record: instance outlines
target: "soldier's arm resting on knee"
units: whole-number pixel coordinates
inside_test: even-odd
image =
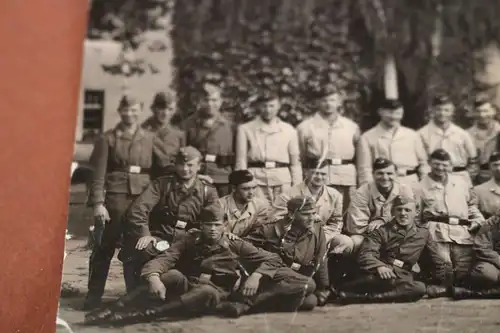
[[[236,253],[243,262],[242,267],[250,267],[254,268],[252,274],[254,273],[268,277],[272,279],[278,269],[284,266],[284,264],[279,255],[264,250],[255,246],[251,243],[247,241],[239,239],[230,240],[230,244],[232,251]]]
[[[153,259],[147,262],[143,267],[141,271],[141,278],[147,280],[153,276],[158,276],[158,277],[167,272],[175,266],[179,259],[182,255],[192,244],[192,240],[194,236],[189,237],[184,237],[176,242],[166,251],[160,254]]]
[[[481,226],[485,223],[485,220],[481,212],[479,211],[478,204],[477,196],[473,188],[469,188],[469,196],[467,204],[468,204],[468,217],[471,224],[470,223],[469,230],[472,232],[477,232]]]
[[[374,231],[366,235],[360,248],[357,260],[359,265],[361,269],[372,274],[377,274],[378,267],[389,267],[387,264],[380,260],[380,250],[382,245],[384,241],[384,236],[381,230],[374,230]]]
[[[493,243],[491,228],[490,226],[483,226],[476,236],[474,237],[474,241],[473,248],[475,256],[476,261],[485,262],[489,263],[500,269],[500,254],[494,250]]]

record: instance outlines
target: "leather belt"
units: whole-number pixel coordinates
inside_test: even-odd
[[[443,223],[451,225],[469,225],[471,224],[469,220],[467,219],[462,219],[454,217],[444,216],[435,216],[426,218],[427,223],[428,222],[434,222]]]
[[[133,174],[149,174],[151,170],[151,168],[143,168],[139,166],[133,165],[129,166],[121,167],[114,168],[112,168],[107,172],[121,172]]]
[[[452,172],[460,172],[467,171],[467,166],[456,166],[458,167],[453,167]]]
[[[401,177],[402,176],[407,176],[415,174],[419,173],[418,172],[418,167],[413,167],[415,168],[407,169],[404,168],[398,169],[397,175]]]
[[[281,162],[267,161],[265,162],[259,161],[257,162],[249,162],[248,165],[249,168],[264,168],[268,169],[281,168],[285,168],[290,166],[290,164]]]
[[[204,161],[210,163],[214,163],[221,166],[231,166],[235,163],[235,159],[234,156],[229,156],[210,154],[205,154],[204,157]]]
[[[345,165],[354,164],[354,160],[352,159],[329,158],[321,160],[318,158],[306,158],[304,162],[304,166],[308,168],[314,168],[318,167],[321,168],[327,166],[332,166]]]

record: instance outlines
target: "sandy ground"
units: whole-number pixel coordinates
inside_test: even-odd
[[[180,333],[208,332],[227,333],[297,332],[318,333],[330,331],[337,333],[351,332],[404,333],[444,332],[463,333],[479,332],[484,333],[500,333],[500,300],[469,300],[457,302],[445,299],[423,300],[413,304],[351,305],[345,306],[329,305],[323,308],[318,308],[311,313],[287,314],[263,314],[246,316],[235,320],[212,317],[204,317],[181,322],[166,322],[134,325],[123,328],[106,328],[84,327],[77,324],[83,321],[84,313],[80,310],[86,289],[87,272],[89,252],[85,248],[85,234],[89,221],[88,211],[78,204],[72,204],[70,208],[70,219],[69,230],[80,236],[67,242],[68,257],[65,262],[63,272],[63,282],[68,283],[77,290],[79,294],[66,298],[61,298],[60,316],[70,324],[75,333],[147,332]],[[124,292],[124,285],[119,261],[115,259],[112,264],[112,268],[105,295],[105,300],[112,300]],[[58,333],[66,332],[64,329],[58,329]]]

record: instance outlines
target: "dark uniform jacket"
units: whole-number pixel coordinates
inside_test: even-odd
[[[203,235],[188,234],[187,236],[174,243],[168,250],[146,264],[142,270],[141,276],[146,277],[152,274],[162,274],[175,267],[185,275],[193,283],[210,283],[230,293],[239,277],[238,273],[241,268],[248,272],[257,272],[272,279],[277,270],[285,265],[277,255],[257,248],[250,243],[240,239],[231,240],[224,236],[215,244],[211,245],[204,241]]]
[[[171,242],[175,240],[180,236],[184,235],[187,230],[194,228],[199,228],[198,221],[198,217],[203,207],[207,206],[213,203],[218,197],[216,190],[211,184],[197,178],[194,183],[190,188],[186,188],[176,175],[160,177],[154,180],[138,198],[134,202],[131,206],[126,216],[127,229],[129,233],[133,238],[138,239],[141,237],[151,235]]]
[[[412,277],[412,268],[418,261],[422,252],[430,239],[428,228],[424,226],[419,226],[415,225],[408,230],[397,225],[394,219],[393,220],[377,229],[367,235],[359,251],[358,262],[362,270],[372,273],[376,273],[379,266],[387,266],[393,268],[394,274],[400,278],[405,278]]]
[[[203,121],[195,116],[191,117],[183,124],[183,128],[186,132],[187,144],[196,148],[204,155],[205,168],[204,173],[211,177],[216,184],[227,184],[229,175],[232,171],[235,162],[234,151],[234,147],[235,133],[233,125],[221,115],[216,118],[212,127],[208,128],[204,126]]]
[[[90,163],[93,170],[93,174],[90,183],[89,200],[89,204],[93,205],[104,202],[105,193],[119,193],[133,195],[139,195],[150,182],[151,176],[155,167],[158,163],[157,157],[154,151],[154,134],[139,128],[135,134],[131,135],[121,130],[119,124],[117,127],[104,133],[96,142],[90,158]]]
[[[489,263],[500,269],[500,223],[495,223],[495,224],[483,226],[476,236],[474,242],[473,248],[475,253],[475,262],[484,262]]]
[[[320,223],[316,223],[314,232],[308,230],[304,232],[288,227],[288,220],[286,218],[258,226],[244,239],[251,242],[256,246],[280,255],[284,263],[295,271],[303,275],[312,277],[313,273],[319,290],[327,288],[329,284],[327,266],[324,259],[326,252],[326,240],[325,235]]]

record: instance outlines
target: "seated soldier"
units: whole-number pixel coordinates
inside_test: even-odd
[[[341,193],[334,188],[326,186],[326,182],[328,179],[328,165],[325,164],[319,165],[317,161],[311,161],[303,164],[303,168],[305,176],[305,181],[293,187],[289,190],[276,197],[270,215],[274,219],[280,219],[288,214],[287,204],[290,199],[297,196],[308,196],[314,199],[317,212],[317,218],[324,230],[327,244],[331,243],[330,249],[335,253],[349,253],[353,250],[354,244],[349,236],[341,234],[343,226],[343,218],[342,214],[343,206],[343,198]]]
[[[416,206],[414,198],[401,195],[395,198],[392,205],[392,220],[370,233],[366,235],[359,251],[358,263],[366,275],[351,282],[343,285],[343,290],[337,294],[341,303],[401,302],[412,302],[421,299],[426,293],[426,285],[413,279],[412,267],[416,264],[429,239],[429,233],[426,227],[417,226],[414,220],[416,212]]]
[[[145,264],[142,270],[141,277],[146,283],[133,295],[127,295],[116,302],[113,306],[88,314],[85,320],[86,324],[97,324],[101,323],[124,324],[142,321],[147,321],[177,314],[204,314],[214,309],[232,293],[239,276],[238,271],[242,269],[251,273],[244,283],[241,289],[245,296],[252,297],[256,295],[262,280],[274,278],[280,268],[284,267],[283,263],[277,255],[257,248],[250,243],[238,238],[229,239],[224,233],[223,211],[214,206],[204,208],[200,215],[201,225],[201,231],[194,233],[190,233],[176,241],[167,251],[162,253],[152,260]],[[157,299],[159,304],[154,306],[149,305],[139,310],[127,311],[129,306],[137,305],[147,295],[147,291]]]
[[[203,207],[213,203],[218,197],[215,187],[204,180],[200,179],[197,174],[201,165],[201,152],[190,146],[181,148],[176,157],[176,174],[157,178],[145,190],[131,205],[125,217],[125,226],[124,247],[118,257],[124,264],[124,277],[129,280],[131,285],[136,285],[138,281],[138,275],[143,264],[165,250],[174,242],[186,234],[188,230],[198,227],[198,220],[199,214]]]
[[[256,226],[266,221],[268,217],[269,203],[266,199],[256,195],[257,183],[251,173],[247,170],[238,170],[232,172],[229,176],[229,182],[232,186],[232,193],[217,200],[217,202],[225,212],[226,231],[239,237],[244,237]]]
[[[287,215],[282,219],[259,226],[245,238],[256,246],[280,255],[284,263],[293,270],[308,278],[314,278],[317,286],[317,290],[313,290],[305,297],[301,310],[311,310],[317,305],[324,305],[330,293],[326,258],[327,250],[326,238],[320,223],[315,223],[316,203],[312,198],[299,196],[291,199],[287,202]]]

